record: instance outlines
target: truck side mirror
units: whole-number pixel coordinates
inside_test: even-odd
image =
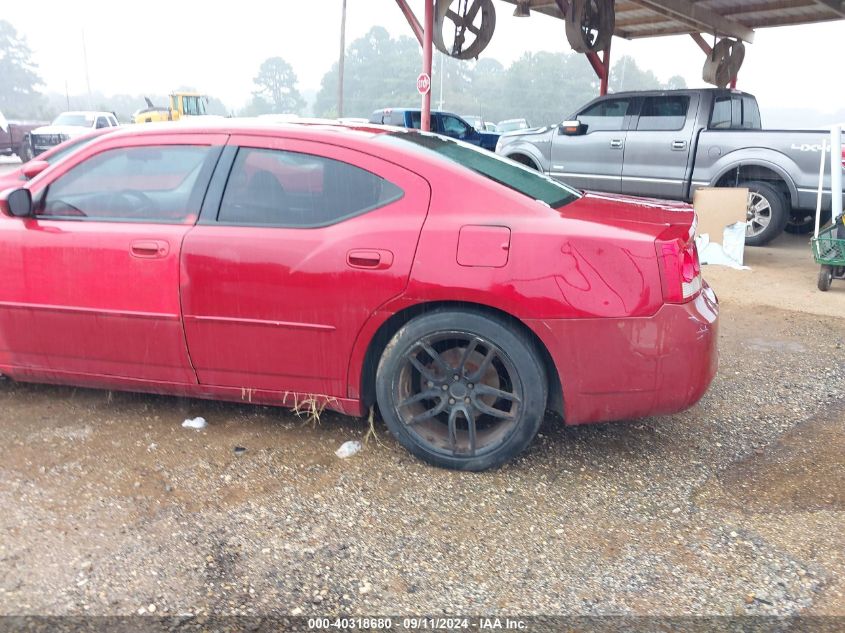
[[[14,217],[32,217],[33,213],[33,207],[31,194],[28,189],[21,188],[11,191],[5,198],[5,211],[10,215]]]
[[[559,125],[559,135],[576,136],[585,134],[588,126],[576,119],[576,120],[565,121]]]

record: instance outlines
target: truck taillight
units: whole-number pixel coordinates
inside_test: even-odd
[[[684,239],[679,238],[656,241],[656,248],[660,271],[664,301],[668,303],[683,303],[693,298],[702,289],[702,280],[700,264],[696,246],[693,238],[694,230]]]

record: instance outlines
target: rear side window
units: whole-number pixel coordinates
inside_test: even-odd
[[[174,145],[121,148],[104,151],[75,166],[49,186],[38,215],[58,219],[166,223],[183,223],[194,220],[199,206],[192,196],[202,169],[210,153],[208,146],[178,146]]]
[[[410,125],[408,126],[414,129],[421,129],[421,112],[409,112],[407,114]],[[398,125],[404,126],[404,121],[400,121]]]
[[[472,145],[433,135],[409,132],[398,132],[384,135],[378,141],[402,145],[404,150],[412,149],[423,152],[433,152],[461,167],[469,169],[488,179],[548,205],[553,208],[559,208],[580,198],[579,192],[534,170]]]
[[[624,99],[612,99],[601,101],[591,106],[584,111],[577,117],[582,123],[587,125],[587,133],[598,131],[617,131],[623,129],[625,116],[627,115],[630,104],[630,100],[626,98]]]
[[[758,104],[752,96],[732,94],[715,98],[710,127],[712,129],[761,129],[761,119]]]
[[[732,106],[730,96],[722,96],[715,99],[710,124],[710,129],[729,129],[732,125]]]
[[[350,164],[315,155],[277,150],[241,147],[232,167],[218,215],[218,222],[239,225],[256,225],[305,228],[330,225],[394,202],[403,196],[403,191],[392,183],[372,173]]]
[[[648,97],[644,99],[637,126],[637,130],[655,131],[664,130],[679,130],[683,128],[686,122],[690,101],[690,96],[672,95],[670,96],[660,96]]]
[[[741,127],[744,129],[761,129],[761,119],[758,105],[755,99],[749,96],[742,96],[740,101],[742,109],[741,122]]]

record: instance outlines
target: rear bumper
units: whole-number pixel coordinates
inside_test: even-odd
[[[649,317],[613,319],[532,320],[527,322],[545,344],[557,368],[563,389],[563,416],[567,425],[612,421],[674,413],[691,407],[703,396],[715,376],[718,365],[718,304],[712,289],[707,284],[695,300],[683,305],[666,304],[655,314]]]

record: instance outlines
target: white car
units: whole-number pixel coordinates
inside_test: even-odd
[[[117,127],[119,124],[114,114],[110,112],[94,111],[71,111],[60,114],[50,125],[33,129],[29,136],[29,149],[32,158],[49,149],[67,140],[86,134],[92,130],[110,127]]]

